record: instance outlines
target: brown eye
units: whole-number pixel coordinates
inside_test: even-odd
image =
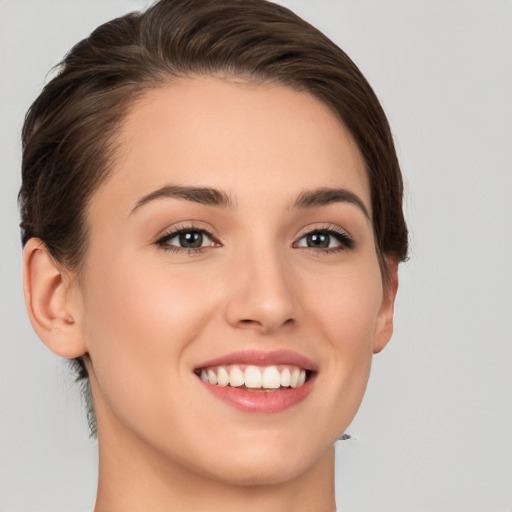
[[[330,229],[324,229],[322,230],[317,230],[307,233],[298,240],[294,245],[294,247],[323,250],[339,250],[350,249],[354,247],[354,242],[348,234]]]
[[[177,238],[181,247],[188,248],[197,248],[203,246],[203,233],[195,231],[197,232],[190,232],[180,233]]]
[[[330,240],[331,236],[325,233],[314,233],[306,236],[306,243],[307,247],[314,248],[318,248],[322,249],[324,248],[328,248],[330,244]]]
[[[200,249],[214,246],[215,243],[210,234],[203,230],[199,229],[180,229],[167,234],[156,242],[159,245],[165,248],[178,250],[183,249],[185,250],[190,249]]]

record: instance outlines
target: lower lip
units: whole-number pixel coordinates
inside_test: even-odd
[[[248,390],[227,386],[224,387],[200,381],[203,386],[213,395],[217,398],[237,409],[245,412],[270,414],[282,412],[296,405],[301,402],[308,396],[312,389],[315,378],[314,374],[303,386],[296,388],[289,388],[273,391],[246,391]]]

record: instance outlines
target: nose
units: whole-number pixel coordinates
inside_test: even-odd
[[[251,329],[262,334],[270,334],[297,323],[300,313],[300,306],[291,269],[275,251],[260,251],[249,255],[245,255],[230,273],[228,286],[229,290],[225,313],[227,321],[233,327],[245,329]]]

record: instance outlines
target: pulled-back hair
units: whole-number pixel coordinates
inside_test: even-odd
[[[161,0],[144,12],[129,14],[101,25],[87,38],[76,44],[60,63],[58,73],[45,87],[28,112],[23,129],[22,185],[19,196],[23,245],[32,237],[41,238],[56,262],[78,273],[87,251],[86,209],[91,196],[106,178],[116,158],[116,134],[130,107],[147,91],[167,84],[177,78],[198,75],[237,77],[249,81],[278,83],[310,94],[328,106],[351,133],[364,159],[369,180],[376,249],[385,284],[388,276],[385,256],[402,262],[407,256],[407,231],[402,209],[402,179],[388,122],[376,96],[360,71],[345,53],[319,31],[284,7],[265,0]],[[79,379],[83,379],[91,428],[95,432],[95,423],[86,370],[82,360],[77,358],[75,365]]]

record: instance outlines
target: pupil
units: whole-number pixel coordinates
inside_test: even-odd
[[[196,232],[189,232],[185,233],[181,233],[179,236],[179,242],[182,247],[190,248],[194,248],[201,247],[203,242],[203,237],[202,233]]]
[[[329,246],[329,235],[321,233],[316,233],[308,236],[307,241],[307,243],[308,247],[321,248],[328,248]]]

